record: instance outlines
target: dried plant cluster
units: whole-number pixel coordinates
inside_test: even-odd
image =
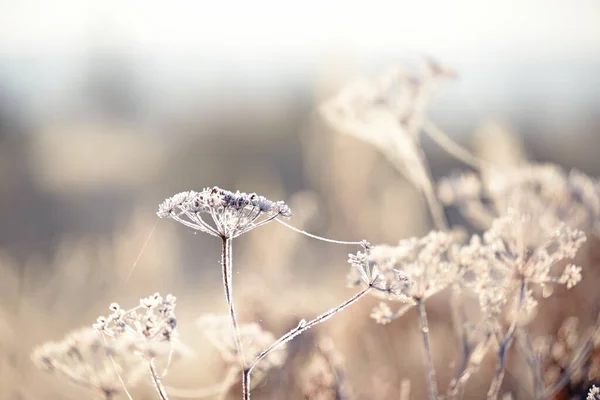
[[[527,162],[514,166],[493,165],[455,143],[428,118],[427,110],[437,91],[455,74],[431,60],[424,60],[415,68],[397,68],[373,80],[362,80],[349,86],[322,106],[324,116],[336,130],[349,134],[377,148],[419,191],[428,205],[434,229],[422,237],[404,238],[393,244],[336,241],[310,234],[283,221],[292,218],[291,210],[283,201],[272,201],[260,195],[232,192],[217,187],[179,193],[162,202],[156,215],[220,239],[223,286],[229,313],[224,316],[204,315],[196,323],[203,336],[218,352],[227,371],[216,394],[222,396],[237,389],[245,400],[270,372],[280,370],[289,362],[288,343],[308,329],[326,321],[370,294],[382,301],[371,312],[372,319],[379,324],[402,324],[414,308],[423,352],[424,372],[429,400],[470,398],[468,382],[483,369],[484,359],[492,359],[495,366],[488,381],[487,399],[510,398],[503,385],[512,358],[519,357],[527,366],[531,382],[528,392],[535,400],[550,399],[567,390],[589,391],[588,399],[600,398],[600,391],[590,384],[600,380],[598,356],[599,329],[582,334],[571,319],[560,328],[555,339],[529,333],[536,314],[555,290],[572,290],[587,274],[576,260],[587,239],[600,231],[600,182],[576,170],[566,171],[555,165]],[[239,323],[234,302],[232,246],[235,239],[273,221],[304,235],[331,243],[358,246],[358,251],[349,255],[350,272],[346,282],[357,291],[348,300],[310,320],[301,320],[294,328],[278,336],[255,321]],[[182,391],[162,384],[179,344],[174,296],[154,294],[128,310],[113,302],[109,317],[100,317],[92,327],[68,335],[62,342],[46,344],[34,351],[32,358],[42,369],[61,375],[109,400],[120,393],[130,396],[128,388],[145,382],[153,386],[159,399],[182,396]],[[330,342],[319,341],[303,374],[301,388],[296,388],[308,399],[353,399],[352,382],[347,381],[343,361]],[[454,377],[446,382],[439,381],[439,362],[431,345],[431,330],[426,306],[430,298],[445,295],[451,308],[449,319],[455,327],[456,360]],[[470,167],[468,172],[455,173],[435,183],[420,142],[425,133],[457,159]],[[451,227],[445,217],[446,206],[459,209],[476,233],[467,236],[465,227]],[[406,381],[402,384],[401,398],[409,399],[411,385]]]

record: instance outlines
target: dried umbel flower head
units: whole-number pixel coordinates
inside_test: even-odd
[[[458,275],[458,266],[449,258],[449,252],[456,243],[458,236],[451,233],[433,231],[424,237],[401,240],[397,246],[380,245],[370,248],[368,252],[359,252],[355,255],[350,255],[349,262],[353,268],[349,277],[349,283],[356,285],[363,285],[370,284],[373,289],[372,293],[387,300],[398,301],[408,304],[395,313],[386,306],[381,305],[372,312],[371,316],[381,323],[388,323],[392,320],[402,315],[417,301],[424,300],[442,290],[455,281]]]
[[[197,321],[197,325],[211,344],[216,348],[226,364],[233,368],[240,367],[235,340],[234,341],[233,330],[230,319],[226,315],[220,316],[210,314],[200,317]],[[241,339],[244,351],[244,359],[251,361],[255,359],[260,353],[274,342],[275,338],[272,333],[264,330],[256,323],[246,323],[239,326]],[[278,350],[273,351],[267,356],[256,366],[256,370],[266,372],[272,368],[282,366],[286,358],[286,354],[285,346],[281,346]]]
[[[347,398],[349,394],[349,389],[344,378],[345,370],[342,357],[335,349],[331,340],[327,338],[320,341],[317,346],[310,361],[303,374],[303,386],[302,388],[304,396],[307,400],[335,400]]]
[[[160,218],[171,218],[191,228],[222,238],[234,238],[269,222],[278,217],[289,219],[292,214],[288,206],[282,201],[272,201],[254,193],[249,194],[229,191],[216,187],[204,189],[200,192],[191,191],[179,193],[165,200],[159,207],[157,214]],[[208,223],[204,218],[212,219],[212,224]]]
[[[424,58],[411,69],[407,66],[394,68],[373,79],[356,81],[347,86],[335,97],[324,104],[321,109],[324,116],[332,126],[341,132],[349,134],[372,145],[387,156],[400,171],[412,182],[420,187],[429,181],[418,141],[418,136],[424,120],[424,115],[440,84],[453,75],[450,71],[429,59]]]
[[[146,359],[152,359],[158,356],[165,355],[171,356],[173,349],[172,343],[175,338],[177,321],[174,311],[176,304],[176,297],[170,294],[162,297],[158,292],[151,296],[141,299],[139,305],[133,308],[126,310],[116,303],[112,303],[109,307],[111,314],[107,317],[101,316],[93,326],[99,332],[111,338],[126,341],[134,353]]]
[[[121,347],[121,343],[108,344],[103,339],[100,333],[90,327],[70,332],[61,342],[50,342],[34,349],[31,357],[35,365],[46,372],[63,376],[73,383],[90,390],[102,397],[110,399],[132,387],[139,381],[144,370],[140,360]]]
[[[562,223],[546,224],[542,217],[536,219],[529,214],[522,214],[517,210],[511,209],[505,217],[495,219],[491,227],[482,237],[474,236],[468,245],[463,246],[457,254],[458,261],[467,272],[463,281],[465,287],[472,289],[479,297],[481,307],[486,314],[498,315],[509,299],[516,293],[521,292],[520,311],[527,311],[527,307],[532,308],[536,303],[532,291],[527,289],[531,285],[543,286],[554,284],[565,284],[569,289],[581,280],[581,268],[568,264],[560,274],[556,276],[555,269],[565,261],[573,258],[586,239],[583,232],[569,227]]]
[[[571,227],[594,233],[600,232],[600,181],[595,180],[576,170],[572,170],[568,173],[558,166],[551,164],[528,164],[509,168],[487,170],[483,178],[473,173],[453,175],[441,181],[438,187],[440,198],[447,204],[457,205],[466,216],[478,225],[487,224],[495,217],[504,215],[509,208],[518,208],[521,213],[539,214],[542,210],[547,218],[551,217],[559,220]]]

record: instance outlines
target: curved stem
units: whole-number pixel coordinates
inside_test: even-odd
[[[161,379],[157,371],[154,361],[154,359],[150,359],[148,363],[154,385],[158,395],[161,400],[168,400],[168,397],[165,389],[163,385],[162,384]]]
[[[224,290],[227,303],[234,330],[234,337],[241,368],[244,369],[246,366],[240,332],[234,306],[232,290],[232,239],[227,237],[222,237],[222,270]]]
[[[436,375],[431,350],[429,339],[429,329],[426,311],[424,303],[422,299],[416,301],[416,306],[419,319],[419,324],[422,335],[424,347],[426,355],[428,385],[429,391],[429,400],[436,400],[438,396],[438,393]]]
[[[288,342],[297,336],[314,326],[326,321],[327,320],[337,313],[340,312],[354,303],[367,294],[372,288],[369,286],[356,294],[338,306],[329,310],[310,321],[307,322],[302,320],[297,327],[289,331],[278,339],[266,349],[261,352],[256,358],[243,372],[243,384],[244,400],[250,400],[251,375],[252,371],[260,361],[282,345]]]

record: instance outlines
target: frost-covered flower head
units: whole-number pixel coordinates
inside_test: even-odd
[[[600,232],[600,181],[595,180],[576,170],[566,172],[558,166],[551,164],[527,164],[521,166],[499,169],[489,169],[483,177],[472,173],[453,175],[441,181],[438,190],[441,199],[447,204],[457,205],[466,216],[479,225],[487,227],[494,218],[504,215],[509,208],[517,208],[521,213],[539,215],[541,210],[549,217],[555,218],[574,228],[581,229],[587,232]]]
[[[112,303],[109,307],[111,314],[107,317],[101,316],[93,326],[96,330],[110,338],[128,342],[130,350],[135,354],[143,358],[150,359],[162,355],[172,356],[173,347],[172,343],[175,338],[177,321],[174,311],[176,304],[176,297],[168,293],[164,298],[158,293],[141,299],[139,305],[128,310],[123,309],[118,303]]]
[[[449,252],[456,243],[458,237],[454,234],[438,231],[433,231],[424,237],[401,240],[397,246],[380,245],[372,247],[368,253],[360,252],[355,255],[350,255],[349,261],[353,268],[349,277],[349,283],[353,285],[364,285],[372,281],[371,288],[376,289],[373,293],[383,299],[407,303],[407,306],[401,308],[400,314],[394,313],[386,306],[380,306],[373,311],[372,316],[381,323],[386,323],[406,312],[415,302],[424,300],[445,288],[453,282],[458,275],[458,266],[449,258]]]
[[[581,280],[581,268],[571,264],[565,265],[561,274],[556,274],[555,270],[567,260],[574,258],[578,250],[587,238],[582,231],[571,228],[551,218],[546,218],[542,215],[523,214],[517,210],[511,208],[505,217],[494,220],[492,226],[482,237],[474,236],[469,244],[463,247],[458,254],[458,262],[464,266],[471,272],[470,279],[465,279],[465,286],[473,288],[478,295],[484,312],[498,313],[519,287],[521,282],[542,287],[553,284],[565,284],[569,289]],[[531,307],[536,306],[531,291],[526,291],[524,301]]]
[[[226,364],[233,368],[239,367],[239,358],[233,334],[233,329],[231,321],[227,315],[216,315],[208,314],[200,317],[197,321],[197,326],[203,333],[209,342],[216,348]],[[244,351],[244,359],[249,360],[254,360],[260,353],[274,342],[275,338],[272,333],[265,331],[258,323],[247,323],[239,325],[241,339]],[[286,358],[285,345],[273,351],[262,360],[261,363],[257,364],[256,369],[265,372],[272,368],[282,366]]]
[[[117,342],[110,344],[106,343],[98,332],[91,328],[84,328],[70,333],[62,340],[57,342],[49,342],[34,349],[31,356],[34,363],[37,367],[46,372],[62,376],[77,385],[86,388],[107,399],[112,398],[132,387],[139,381],[142,376],[144,370],[139,358],[133,356]]]
[[[373,79],[365,79],[354,82],[343,88],[339,94],[324,104],[321,110],[325,118],[336,130],[356,137],[372,145],[391,159],[406,177],[415,183],[421,183],[427,179],[418,143],[418,137],[426,111],[440,84],[453,74],[430,59],[422,59],[415,66],[396,67]]]
[[[272,201],[254,193],[231,192],[217,187],[204,189],[200,192],[191,191],[179,193],[165,200],[159,207],[157,214],[160,218],[171,218],[189,227],[218,237],[233,238],[269,222],[278,217],[290,218],[292,214],[288,206],[282,201]],[[209,217],[212,221],[212,225],[204,219]]]

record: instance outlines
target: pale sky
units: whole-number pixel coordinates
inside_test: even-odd
[[[330,1],[306,0],[301,2],[256,0],[236,1],[164,0],[0,0],[0,56],[84,51],[92,39],[109,36],[113,42],[136,51],[162,54],[172,52],[201,52],[215,55],[238,56],[269,54],[308,55],[333,49],[348,50],[354,53],[383,53],[398,49],[424,51],[440,55],[461,52],[471,53],[490,48],[524,54],[563,52],[575,55],[600,51],[600,3],[596,0],[533,0],[381,1]]]

